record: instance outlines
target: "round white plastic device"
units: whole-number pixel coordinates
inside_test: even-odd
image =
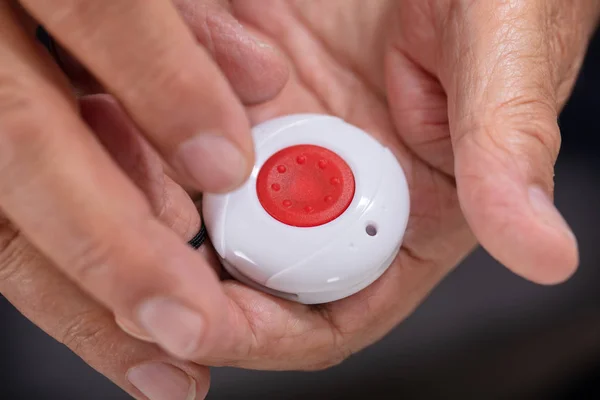
[[[233,277],[249,286],[280,297],[305,304],[327,303],[355,294],[377,280],[391,264],[399,251],[409,216],[409,195],[405,174],[393,154],[368,134],[338,118],[324,115],[303,114],[281,117],[262,123],[252,129],[256,152],[256,163],[249,179],[238,189],[225,195],[206,194],[203,198],[203,217],[210,238],[225,267]]]

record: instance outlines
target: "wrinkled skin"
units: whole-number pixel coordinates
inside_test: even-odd
[[[407,234],[399,257],[387,273],[371,287],[353,297],[315,309],[276,300],[234,284],[227,288],[230,296],[247,318],[234,317],[233,323],[240,324],[233,351],[216,351],[198,359],[203,362],[257,368],[321,368],[335,363],[376,340],[405,318],[436,284],[474,248],[477,238],[492,254],[516,272],[540,283],[555,283],[567,278],[577,265],[576,243],[558,215],[538,215],[528,203],[528,185],[538,185],[546,192],[552,191],[552,170],[560,138],[555,119],[573,84],[594,19],[573,31],[574,21],[585,21],[588,16],[563,8],[562,3],[508,2],[380,2],[370,8],[360,7],[361,2],[336,2],[234,1],[234,14],[284,53],[292,66],[290,82],[275,100],[249,108],[253,123],[291,112],[321,112],[337,115],[370,132],[394,151],[408,175],[412,208]]]
[[[364,129],[391,148],[406,171],[411,193],[411,217],[401,252],[387,273],[370,287],[348,299],[313,308],[277,299],[228,280],[223,285],[228,304],[221,310],[227,329],[209,325],[190,354],[177,354],[195,363],[182,363],[167,354],[174,351],[130,319],[117,313],[120,326],[139,342],[121,332],[108,313],[54,269],[22,236],[15,240],[8,222],[2,237],[13,238],[0,260],[11,265],[0,272],[0,290],[30,319],[70,347],[102,373],[140,399],[140,393],[125,379],[126,370],[139,363],[163,361],[181,368],[195,380],[199,398],[208,391],[208,369],[200,366],[227,365],[258,369],[319,369],[332,366],[381,338],[412,312],[442,278],[452,270],[479,242],[504,265],[528,279],[544,284],[560,283],[574,272],[578,261],[576,240],[551,203],[553,168],[561,140],[555,118],[569,95],[596,21],[598,6],[594,1],[486,1],[371,1],[366,8],[363,0],[243,0],[230,2],[228,10],[250,31],[277,50],[289,66],[289,77],[283,90],[271,100],[245,103],[252,124],[287,113],[312,112],[335,114]],[[85,119],[118,163],[150,200],[157,216],[186,240],[200,223],[193,204],[174,181],[182,181],[174,171],[166,170],[172,179],[164,176],[160,160],[134,139],[126,146],[119,137],[140,137],[121,110],[108,97],[94,96],[81,99]],[[178,7],[203,44],[216,50],[211,54],[219,61],[221,36],[234,21],[220,11],[211,15],[200,1],[177,0]],[[75,78],[78,88],[98,88],[84,73]],[[144,160],[142,169],[130,162],[132,152]],[[263,66],[266,71],[282,69],[276,60]],[[165,354],[145,341],[163,344]],[[228,79],[240,79],[234,67]],[[222,62],[219,67],[227,69],[232,63]]]

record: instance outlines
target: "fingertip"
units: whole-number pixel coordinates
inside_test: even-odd
[[[170,363],[160,362],[151,362],[149,363],[137,365],[128,370],[126,374],[129,383],[137,389],[146,398],[151,400],[166,399],[193,400],[204,399],[208,391],[207,382],[210,378],[205,377],[210,373],[205,367],[198,367],[194,369],[186,368],[186,371]]]
[[[531,238],[530,242],[514,243],[515,249],[512,256],[497,257],[500,260],[505,259],[504,263],[510,270],[528,280],[541,285],[556,285],[568,281],[575,273],[579,264],[579,258],[577,242],[561,233],[547,227],[541,226],[539,235]],[[532,229],[532,234],[537,229]]]
[[[250,175],[254,154],[242,149],[226,137],[217,134],[203,133],[191,138],[180,144],[173,162],[176,168],[189,178],[191,184],[194,188],[205,192],[216,193],[223,193],[239,187]]]
[[[234,59],[228,60],[219,55],[218,61],[231,84],[243,103],[247,105],[261,104],[274,98],[284,89],[289,77],[289,69],[286,61],[278,50],[273,46],[251,34],[250,40],[242,44],[240,54]]]
[[[205,13],[198,13],[191,10],[194,6],[185,2],[178,2],[178,7],[199,41],[211,52],[214,59],[229,82],[242,103],[251,105],[265,102],[274,98],[281,92],[289,78],[289,67],[286,59],[278,49],[250,27],[241,25],[239,21],[225,8],[218,4],[210,6]]]
[[[494,181],[481,182],[467,194],[465,188],[459,191],[465,215],[472,229],[482,246],[499,262],[516,274],[535,283],[545,285],[555,285],[566,281],[576,272],[579,262],[579,258],[577,240],[569,227],[547,196],[537,186],[530,189],[525,186],[516,185],[505,178],[496,177]]]
[[[575,273],[579,264],[579,255],[577,239],[566,221],[554,204],[549,194],[539,186],[533,185],[528,188],[529,205],[532,215],[532,219],[538,226],[542,240],[546,240],[546,249],[542,250],[540,256],[546,259],[545,263],[541,262],[534,270],[530,279],[539,284],[551,285],[563,283]]]

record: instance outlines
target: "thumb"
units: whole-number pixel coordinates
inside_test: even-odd
[[[537,19],[531,14],[533,10],[511,10],[514,14],[490,24],[490,18],[478,18],[488,26],[479,26],[467,45],[455,53],[460,55],[447,79],[450,127],[455,157],[455,173],[459,198],[464,214],[474,233],[484,248],[500,262],[514,272],[537,283],[552,284],[567,280],[578,266],[578,251],[575,236],[553,203],[554,178],[554,165],[560,146],[560,133],[557,121],[559,108],[557,74],[552,58],[552,47],[544,30],[532,27]]]

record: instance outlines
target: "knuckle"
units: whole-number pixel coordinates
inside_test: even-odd
[[[499,104],[492,112],[491,120],[500,123],[507,123],[510,128],[505,134],[509,136],[501,142],[506,146],[521,146],[540,145],[548,151],[552,159],[556,159],[560,147],[561,139],[558,127],[556,106],[550,102],[542,99],[538,96],[533,97],[521,95]],[[493,135],[493,130],[489,129],[483,131],[489,135]]]
[[[552,126],[545,122],[538,121],[527,124],[523,126],[519,129],[519,133],[527,140],[525,144],[529,147],[536,146],[545,150],[550,160],[554,161],[557,159],[561,145],[561,137],[558,131],[558,125]]]
[[[98,348],[104,338],[113,328],[112,324],[107,324],[104,310],[94,308],[94,309],[83,311],[69,317],[68,321],[61,321],[60,332],[57,336],[57,340],[66,346],[74,352],[78,354],[84,353],[87,348]]]
[[[512,129],[506,132],[509,136],[513,132],[514,137],[510,136],[502,142],[509,146],[512,144],[517,145],[524,145],[537,144],[547,149],[553,159],[557,156],[560,148],[561,140],[557,122],[557,116],[556,107],[548,102],[537,98],[531,98],[524,96],[520,96],[514,98],[509,101],[501,103],[494,111],[493,120],[499,122],[506,121]],[[487,133],[491,135],[492,131],[488,129]]]
[[[36,107],[37,101],[32,93],[35,93],[32,89],[32,82],[29,82],[22,78],[0,75],[0,113],[3,117],[12,115],[13,113],[24,114]]]
[[[534,160],[542,161],[547,160],[552,162],[556,160],[561,146],[561,137],[558,125],[556,109],[550,103],[540,99],[521,96],[502,102],[481,113],[479,117],[473,117],[463,122],[460,135],[455,137],[454,145],[455,149],[463,145],[475,145],[490,156],[494,156],[499,150],[502,154],[515,155],[525,155]]]
[[[18,279],[20,267],[26,259],[27,255],[25,243],[22,236],[17,228],[6,219],[0,216],[0,282],[6,282]]]
[[[10,81],[4,80],[0,76],[0,174],[8,179],[11,175],[10,173],[16,165],[23,162],[23,157],[28,157],[28,161],[36,163],[40,161],[40,150],[46,146],[49,135],[44,135],[45,125],[43,121],[45,111],[35,95],[36,91],[31,89],[28,84],[19,83],[14,80]],[[27,152],[22,151],[27,148]]]
[[[85,232],[82,239],[72,246],[67,257],[63,258],[61,266],[69,276],[80,285],[102,297],[103,301],[114,306],[129,304],[145,292],[153,290],[159,286],[165,286],[165,282],[152,277],[139,281],[141,273],[156,269],[156,252],[139,237],[124,229],[118,232],[119,226],[114,220],[102,223],[98,222],[92,232]]]
[[[69,272],[75,280],[85,285],[97,282],[99,277],[105,278],[110,272],[109,266],[111,265],[114,258],[115,248],[111,240],[104,238],[110,238],[111,236],[94,235],[90,238],[83,240],[73,252],[68,261]]]
[[[40,123],[40,116],[43,116],[44,111],[36,94],[36,90],[32,88],[30,83],[26,82],[20,82],[16,79],[3,79],[0,76],[0,143],[5,147],[8,143],[23,144],[41,138],[43,124]]]
[[[182,53],[180,48],[159,49],[157,59],[143,71],[135,71],[135,79],[117,82],[123,102],[145,112],[143,128],[150,132],[162,152],[168,157],[172,155],[180,141],[196,133],[200,124],[207,130],[217,129],[227,132],[239,131],[243,118],[232,110],[230,89],[225,82],[212,67],[200,72],[195,66],[199,60],[189,59],[194,55]],[[165,102],[159,94],[164,92],[170,94],[177,100],[173,102]],[[197,104],[200,98],[204,107],[200,109],[189,105]],[[123,73],[124,77],[131,76],[132,73]],[[215,79],[209,79],[208,76],[216,74]],[[166,114],[170,118],[163,118]]]
[[[147,105],[155,100],[156,93],[152,93],[159,87],[167,93],[172,93],[183,101],[191,98],[193,89],[198,87],[198,76],[197,72],[193,71],[184,63],[180,64],[173,61],[174,57],[170,54],[171,50],[164,50],[156,49],[161,54],[157,57],[157,61],[150,65],[142,72],[137,74],[137,78],[132,85],[131,80],[127,84],[119,85],[123,91],[123,96],[133,103],[139,105]],[[176,110],[163,110],[167,112]]]
[[[128,79],[117,83],[123,103],[132,105],[138,110],[145,110],[144,124],[142,128],[152,133],[162,153],[169,155],[174,152],[178,142],[186,137],[197,129],[198,117],[190,118],[191,104],[197,104],[199,97],[206,97],[204,93],[211,93],[211,97],[205,98],[204,106],[209,111],[201,111],[202,115],[208,115],[212,118],[221,120],[223,111],[213,105],[221,95],[214,82],[207,81],[195,70],[191,66],[195,63],[181,62],[181,56],[188,57],[188,55],[172,55],[174,49],[157,49],[158,56],[156,60],[143,71],[135,71],[135,80]],[[162,92],[169,93],[178,101],[172,102],[164,102],[160,95]],[[123,77],[130,76],[134,71],[124,73]],[[166,114],[170,118],[163,118]]]

